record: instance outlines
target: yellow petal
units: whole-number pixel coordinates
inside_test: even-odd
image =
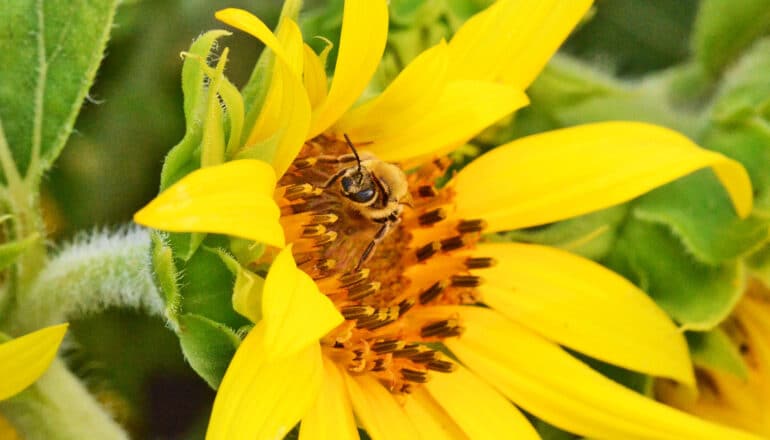
[[[682,334],[666,314],[643,292],[627,280],[594,262],[558,249],[544,246],[513,243],[481,244],[473,253],[493,258],[498,262],[494,267],[476,271],[485,281],[481,288],[483,302],[509,318],[561,344],[601,360],[651,375],[668,377],[687,384],[695,384],[687,344]],[[556,267],[559,275],[553,275]]]
[[[523,90],[532,82],[591,5],[592,0],[551,0],[537,1],[515,0],[503,0],[497,2],[484,11],[469,19],[458,31],[450,42],[452,61],[450,70],[454,79],[474,79],[503,82]]]
[[[368,374],[353,377],[349,374],[343,373],[347,387],[357,419],[373,440],[389,440],[420,439],[419,434],[406,414],[401,404],[397,402],[393,394],[387,390],[382,384]]]
[[[365,142],[372,141],[376,144],[381,140],[420,119],[438,108],[438,102],[446,86],[446,73],[449,57],[446,43],[442,42],[421,54],[410,63],[382,93],[370,101],[351,110],[335,125],[333,131],[338,134],[346,133],[357,142]]]
[[[463,218],[485,218],[488,222],[490,231],[508,230],[553,222],[608,207],[631,199],[659,186],[704,167],[711,166],[728,192],[739,215],[744,217],[750,213],[752,204],[752,187],[746,171],[739,163],[717,153],[702,149],[682,135],[665,128],[638,122],[604,122],[562,129],[522,138],[492,150],[465,167],[455,178],[457,215]]]
[[[699,383],[700,392],[697,399],[683,387],[663,381],[656,383],[656,398],[666,403],[703,418],[745,429],[765,437],[770,437],[770,303],[746,295],[741,301],[733,314],[734,321],[728,321],[728,328],[736,333],[738,343],[745,347],[745,359],[749,367],[748,379],[742,379],[729,373],[713,370],[703,370],[699,376]]]
[[[418,388],[408,396],[404,405],[404,411],[418,432],[422,439],[446,439],[467,440],[471,438],[462,431],[451,417],[439,404],[435,399],[422,388]]]
[[[289,60],[292,59],[287,52],[283,45],[266,25],[258,18],[252,14],[244,10],[235,8],[226,8],[215,13],[215,17],[220,21],[247,33],[262,41],[269,49],[273,51],[278,58],[283,59],[286,64],[291,64]]]
[[[207,440],[270,440],[282,438],[288,433],[313,404],[320,389],[323,371],[319,344],[313,344],[289,356],[277,359],[267,359],[264,349],[264,327],[261,322],[255,326],[240,345],[227,370],[216,396],[206,436]]]
[[[194,171],[167,189],[134,215],[134,222],[160,230],[179,232],[209,232],[226,234],[261,242],[281,248],[284,244],[284,234],[279,222],[280,211],[273,199],[276,178],[273,169],[264,162],[256,160],[238,160]]]
[[[273,68],[270,84],[263,106],[244,146],[247,149],[268,138],[281,129],[286,122],[287,115],[291,113],[290,105],[295,98],[294,94],[304,95],[304,88],[299,80],[303,64],[303,45],[301,32],[296,24],[291,19],[284,19],[278,30],[277,38],[284,50],[285,58],[279,57],[277,62]]]
[[[311,112],[310,103],[301,78],[304,56],[304,46],[300,29],[294,21],[285,17],[278,29],[277,42],[283,50],[275,53],[280,55],[274,65],[269,89],[262,108],[251,130],[243,150],[252,158],[262,159],[272,163],[277,175],[282,176],[303,145],[310,122]],[[263,41],[269,48],[269,38],[263,31],[268,28],[255,17],[251,16],[252,34]]]
[[[394,162],[412,160],[445,154],[466,142],[485,128],[528,103],[527,97],[521,92],[511,87],[489,82],[468,80],[451,82],[447,84],[438,100],[430,110],[419,117],[400,122],[400,126],[395,125],[380,133],[379,138],[373,139],[374,143],[366,148],[381,159]],[[391,123],[383,116],[378,116],[384,119],[383,124]],[[366,139],[366,133],[361,134]]]
[[[307,138],[311,138],[321,133],[338,120],[343,113],[349,109],[365,89],[377,67],[385,47],[388,27],[388,12],[386,0],[345,0],[339,50],[332,83],[327,98],[314,110],[311,127]]]
[[[523,414],[504,397],[485,382],[464,368],[459,366],[457,370],[450,374],[435,375],[425,386],[429,392],[469,437],[473,439],[508,439],[535,440],[541,438]]]
[[[341,373],[334,362],[324,357],[323,361],[324,376],[320,391],[314,404],[303,418],[300,428],[299,440],[357,440],[359,437],[345,383]]]
[[[281,251],[274,261],[266,277],[263,295],[262,311],[265,328],[265,350],[268,357],[285,356],[298,351],[310,345],[317,345],[320,338],[345,320],[328,297],[321,293],[314,281],[305,273],[297,268],[291,252],[291,245]]]
[[[560,428],[588,437],[597,438],[698,440],[757,439],[752,435],[707,422],[649,399],[601,375],[565,352],[560,347],[521,327],[491,310],[477,307],[447,307],[435,312],[458,313],[467,327],[461,338],[444,341],[449,349],[471,370],[490,383],[519,406],[536,416]]]
[[[304,49],[304,76],[303,74],[304,85],[312,108],[315,108],[324,100],[328,93],[328,86],[324,63],[319,56],[315,53],[311,47],[305,44]],[[326,46],[328,51],[330,46]]]
[[[48,368],[56,354],[66,331],[68,324],[60,324],[41,329],[4,343],[0,344],[0,400],[6,399],[22,391],[36,381]]]

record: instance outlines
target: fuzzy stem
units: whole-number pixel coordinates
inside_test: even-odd
[[[152,315],[162,315],[164,309],[161,298],[153,281],[149,261],[150,239],[146,230],[130,227],[108,233],[96,232],[83,236],[61,249],[39,275],[27,291],[19,292],[15,309],[11,316],[13,330],[22,333],[53,324],[100,312],[111,307],[141,309]]]
[[[45,374],[33,386],[24,392],[8,400],[0,402],[0,411],[23,436],[27,440],[60,440],[83,439],[118,440],[128,439],[127,434],[93,398],[82,384],[66,367],[63,362],[56,360]]]
[[[40,212],[37,186],[33,187],[24,179],[20,175],[17,169],[1,123],[0,124],[0,166],[6,181],[2,191],[5,204],[4,208],[8,209],[14,221],[14,227],[10,238],[19,240],[34,234],[45,236],[44,223]],[[3,287],[10,291],[20,291],[25,290],[46,262],[46,250],[44,244],[42,240],[31,244],[18,260],[9,285]]]

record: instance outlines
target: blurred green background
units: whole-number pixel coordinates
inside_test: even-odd
[[[134,212],[156,194],[164,154],[181,138],[184,131],[180,79],[181,60],[179,56],[202,31],[223,27],[212,18],[215,10],[229,6],[247,8],[272,26],[280,10],[280,1],[133,0],[124,2],[118,12],[113,34],[95,84],[77,120],[76,131],[46,181],[44,203],[55,241],[66,241],[78,231],[126,224]],[[73,332],[78,344],[68,356],[72,365],[136,438],[161,439],[202,438],[214,393],[185,364],[176,338],[160,321],[122,310],[73,323]],[[695,0],[597,0],[595,14],[575,32],[563,49],[623,77],[635,78],[686,60],[690,54],[689,36],[699,3]],[[408,31],[411,26],[420,26],[409,14],[427,4],[437,9],[431,33],[420,30],[418,45],[427,45],[450,33],[458,20],[489,3],[485,0],[390,0],[394,16],[404,19],[393,21],[394,31]],[[342,0],[306,2],[305,29],[336,41]],[[227,74],[236,85],[243,84],[261,48],[253,39],[237,33],[225,40],[231,51]],[[395,70],[410,56],[399,53],[390,69]],[[388,49],[391,54],[404,49],[393,39]]]

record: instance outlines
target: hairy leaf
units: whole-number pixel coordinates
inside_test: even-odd
[[[235,332],[226,326],[199,315],[193,314],[184,314],[179,316],[180,329],[178,333],[182,349],[186,358],[194,370],[214,389],[218,388],[231,359],[240,342]]]
[[[636,283],[646,292],[674,319],[688,329],[708,330],[714,327],[727,316],[743,293],[745,273],[743,264],[738,261],[732,261],[712,266],[697,261],[677,237],[666,226],[634,219],[627,222],[606,261],[607,265]]]
[[[654,223],[665,225],[683,242],[687,251],[699,261],[708,264],[719,264],[742,256],[761,246],[767,238],[767,221],[756,217],[741,219],[736,215],[732,203],[711,170],[702,170],[655,190],[640,198],[633,209],[636,217]]]
[[[118,0],[5,0],[0,8],[0,81],[0,115],[11,151],[21,174],[37,178],[48,168],[61,151],[73,128],[76,116],[93,81],[107,42]]]

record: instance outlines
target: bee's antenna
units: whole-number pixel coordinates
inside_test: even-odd
[[[360,174],[361,171],[361,163],[360,158],[354,146],[354,145],[346,133],[343,134],[343,135],[354,155],[357,161],[358,165],[358,170]]]

